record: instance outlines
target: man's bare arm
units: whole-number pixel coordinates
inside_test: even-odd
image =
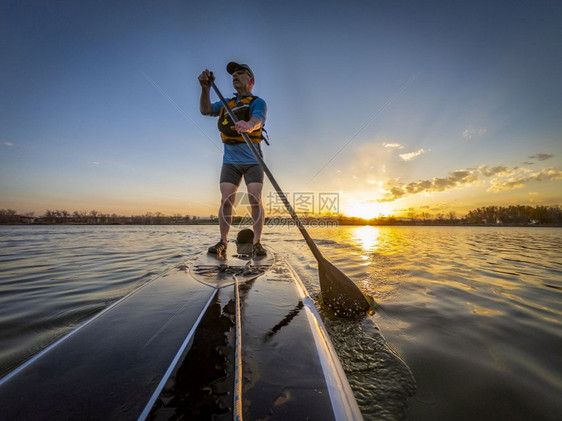
[[[199,75],[198,79],[202,89],[201,91],[200,104],[200,110],[201,114],[206,115],[210,115],[211,111],[210,90],[210,86],[211,86],[210,82],[212,77],[210,72],[207,68]]]

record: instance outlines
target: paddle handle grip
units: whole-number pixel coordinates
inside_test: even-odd
[[[318,248],[307,231],[281,188],[275,179],[256,147],[251,141],[247,133],[241,133],[241,135],[260,164],[265,173],[278,194],[290,215],[293,219],[297,227],[303,236],[307,244],[318,262],[325,260]],[[237,117],[232,111],[227,102],[215,84],[214,81],[213,73],[211,72],[210,84],[220,100],[226,111],[234,123],[238,121]]]

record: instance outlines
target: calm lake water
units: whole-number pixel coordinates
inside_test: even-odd
[[[320,310],[364,415],[365,419],[458,420],[560,419],[562,407],[562,228],[460,227],[339,227],[310,229],[324,254],[378,302],[376,314],[356,320],[339,320]],[[217,241],[218,226],[17,226],[0,228],[0,376],[124,295],[172,267],[193,259],[204,247]],[[263,240],[283,255],[296,270],[314,298],[319,294],[316,262],[294,227],[267,229]]]

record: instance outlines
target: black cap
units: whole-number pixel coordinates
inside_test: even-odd
[[[251,77],[255,78],[253,73],[249,66],[246,64],[241,64],[234,62],[229,62],[226,67],[226,69],[229,74],[233,74],[236,70],[242,69],[248,71]]]

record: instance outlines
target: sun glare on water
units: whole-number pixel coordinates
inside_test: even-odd
[[[353,238],[356,242],[367,254],[362,257],[368,258],[373,251],[377,249],[379,242],[380,231],[378,228],[370,226],[363,226],[361,227],[356,227],[353,232]]]

